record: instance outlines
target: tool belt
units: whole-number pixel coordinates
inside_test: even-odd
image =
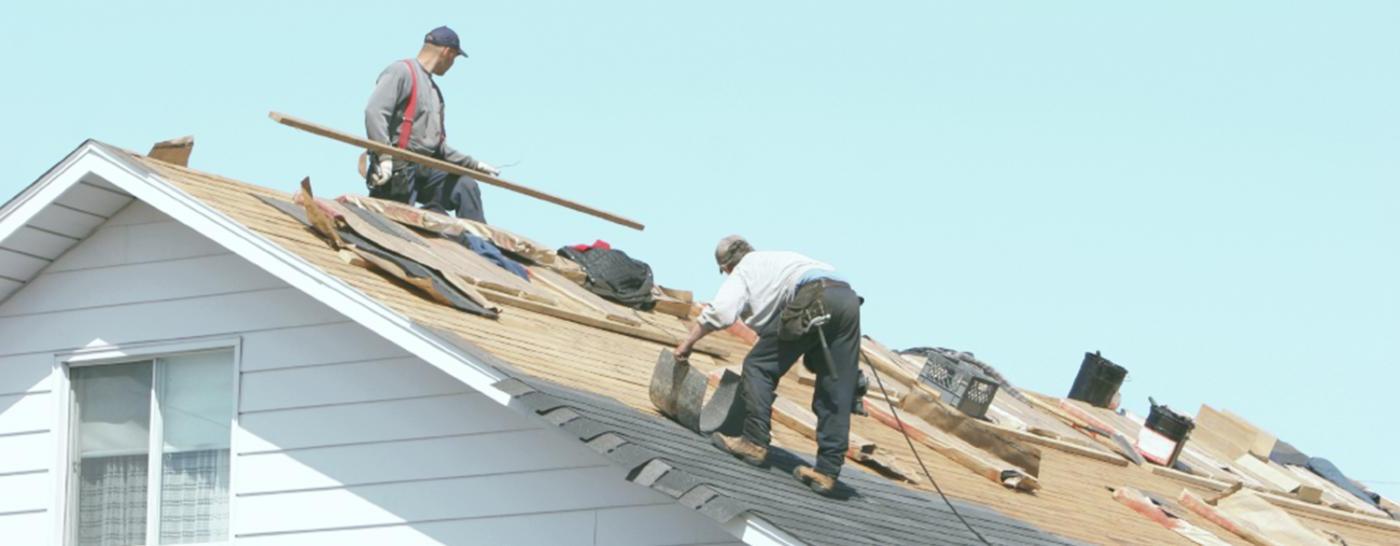
[[[780,311],[778,338],[783,341],[797,340],[811,331],[813,321],[827,315],[823,302],[825,289],[828,284],[834,285],[838,282],[825,279],[818,279],[803,284],[799,286],[790,302]]]
[[[393,172],[390,179],[379,185],[374,185],[370,177],[374,166],[378,164],[378,154],[369,153],[368,158],[370,169],[365,178],[367,189],[371,197],[402,202],[407,202],[413,197],[415,165],[404,165],[408,162],[395,162]]]

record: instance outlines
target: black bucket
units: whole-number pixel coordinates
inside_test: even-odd
[[[1194,421],[1189,417],[1176,412],[1165,405],[1158,405],[1153,401],[1144,425],[1149,429],[1159,433],[1178,443],[1188,438],[1190,433],[1194,427]]]
[[[1155,400],[1149,397],[1150,411],[1144,425],[1148,429],[1156,432],[1177,443],[1165,465],[1171,467],[1175,465],[1189,435],[1194,428],[1194,421],[1189,417],[1171,410],[1168,406],[1156,404]]]
[[[1096,353],[1085,353],[1085,357],[1067,398],[1086,402],[1097,407],[1107,408],[1118,391],[1127,373],[1126,369],[1102,357]]]

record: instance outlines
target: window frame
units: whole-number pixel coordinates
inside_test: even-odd
[[[232,543],[236,508],[233,486],[237,475],[238,432],[240,428],[242,336],[222,336],[168,341],[92,345],[79,349],[55,354],[52,372],[58,381],[53,390],[58,407],[54,433],[56,452],[55,492],[50,511],[54,516],[54,544],[72,546],[76,538],[76,519],[77,483],[76,479],[78,415],[73,410],[73,385],[71,370],[76,368],[152,361],[151,412],[148,456],[154,461],[148,476],[146,546],[157,546],[159,542],[159,516],[160,500],[160,464],[163,447],[163,422],[160,417],[159,398],[159,382],[155,380],[155,360],[186,354],[230,350],[232,354],[233,411],[230,424],[229,513],[229,535],[226,541],[196,543],[202,545],[218,545]]]

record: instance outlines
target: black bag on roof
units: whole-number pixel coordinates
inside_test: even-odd
[[[623,251],[606,248],[591,248],[581,251],[573,247],[566,246],[558,250],[558,254],[579,263],[587,276],[584,287],[596,294],[630,307],[646,310],[651,309],[655,304],[653,294],[653,276],[650,266],[644,262],[631,258]]]

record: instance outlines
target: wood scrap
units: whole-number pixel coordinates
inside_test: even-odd
[[[1131,463],[1124,458],[1112,452],[1093,447],[1036,434],[1031,431],[1021,431],[1013,429],[1004,429],[1004,433],[1015,436],[1022,441],[1092,459],[1117,466],[1126,466]]]
[[[352,205],[376,212],[383,216],[401,224],[433,233],[447,239],[457,239],[465,232],[488,240],[504,251],[521,257],[537,265],[544,266],[577,283],[582,283],[587,276],[578,264],[559,255],[553,250],[530,239],[490,225],[417,208],[407,204],[355,195],[344,195],[336,199],[347,205]]]
[[[1201,498],[1187,490],[1183,489],[1177,500],[1185,508],[1253,544],[1259,546],[1278,546],[1275,542],[1267,538],[1259,531],[1251,526],[1246,526],[1221,512]]]
[[[194,145],[194,136],[184,136],[177,138],[158,142],[153,145],[147,156],[153,159],[178,166],[188,166],[188,161]]]
[[[504,293],[550,305],[558,305],[558,300],[548,288],[539,286],[518,276],[481,256],[456,241],[435,237],[422,238],[442,264],[465,281],[481,288]]]
[[[960,446],[951,441],[944,439],[944,434],[918,419],[904,419],[896,420],[887,408],[872,404],[865,408],[872,418],[896,430],[901,430],[908,434],[911,440],[918,442],[977,474],[1011,489],[1027,492],[1038,490],[1041,486],[1037,479],[1005,463],[995,463],[977,454],[973,448]]]
[[[1084,428],[1099,435],[1095,438],[1101,438],[1104,445],[1111,448],[1138,465],[1143,465],[1146,461],[1126,436],[1069,400],[1061,400],[1059,407],[1067,415],[1080,422]]]
[[[486,296],[468,281],[470,275],[459,267],[455,267],[436,253],[426,241],[411,232],[402,235],[390,234],[369,223],[356,213],[342,208],[346,206],[336,202],[321,202],[325,206],[331,208],[348,227],[357,234],[391,252],[437,272],[453,287],[480,305],[495,310],[499,310]]]
[[[1141,492],[1129,487],[1119,487],[1113,491],[1113,498],[1148,519],[1180,535],[1193,543],[1205,546],[1222,546],[1230,544],[1212,533],[1194,525],[1183,519],[1170,514]]]
[[[1329,542],[1324,536],[1305,526],[1287,512],[1250,490],[1235,487],[1213,498],[1205,500],[1205,505],[1213,505],[1214,511],[1219,517],[1230,521],[1235,529],[1246,529],[1273,543],[1288,546],[1328,546]]]
[[[328,209],[327,205],[314,197],[309,177],[304,177],[300,184],[300,190],[293,196],[293,202],[303,207],[307,218],[313,229],[327,241],[333,249],[338,250],[346,245],[338,233],[336,212]]]
[[[672,316],[685,320],[689,319],[694,313],[694,304],[689,302],[680,300],[667,295],[658,288],[653,288],[653,307],[651,311]]]
[[[1295,477],[1280,468],[1274,468],[1267,464],[1258,460],[1251,453],[1246,453],[1239,456],[1233,463],[1233,467],[1247,472],[1270,488],[1279,492],[1290,493],[1303,484]]]
[[[1002,434],[1004,430],[971,418],[940,400],[937,394],[926,387],[919,385],[909,391],[900,405],[909,417],[921,419],[925,422],[1017,467],[1031,476],[1038,477],[1042,455],[1039,449]]]
[[[693,293],[691,291],[672,288],[659,285],[656,285],[659,290],[668,297],[687,303],[694,303]]]

